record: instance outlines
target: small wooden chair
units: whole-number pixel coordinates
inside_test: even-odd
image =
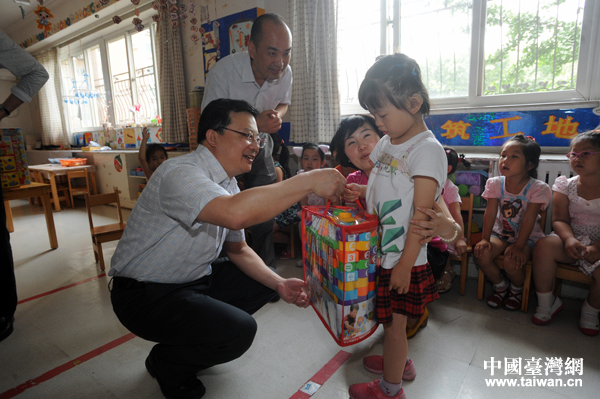
[[[85,198],[93,246],[94,253],[96,261],[100,263],[101,270],[105,270],[105,266],[102,248],[102,243],[108,242],[120,239],[124,231],[126,224],[123,220],[118,189],[114,186],[114,193],[91,195],[88,193],[85,194]],[[94,227],[91,208],[95,206],[112,204],[116,203],[118,213],[119,223],[105,225]]]
[[[461,212],[468,212],[467,221],[465,226],[465,230],[464,235],[466,239],[467,247],[467,251],[460,257],[455,256],[451,254],[451,260],[461,260],[460,285],[460,294],[463,295],[465,294],[468,269],[468,255],[473,250],[471,241],[472,223],[473,210],[474,194],[471,193],[469,197],[461,197]]]
[[[555,281],[554,288],[554,293],[556,297],[560,296],[561,292],[562,284],[562,280],[566,280],[589,285],[593,284],[593,277],[584,275],[580,270],[578,266],[560,263],[558,263],[557,268]]]
[[[67,174],[68,185],[70,194],[72,209],[75,205],[73,198],[74,195],[80,195],[91,194],[89,180],[87,170],[83,169],[84,170],[78,170],[68,171]],[[72,180],[78,178],[85,179],[85,185],[78,184],[76,185],[73,184]]]
[[[67,207],[71,207],[71,203],[69,193],[69,189],[68,185],[65,180],[61,181],[57,179],[60,177],[65,177],[63,176],[56,176],[57,180],[57,186],[58,200],[65,202]],[[49,184],[51,184],[49,180],[44,178],[41,172],[37,171],[30,170],[31,181],[35,182]],[[30,198],[30,204],[36,202],[38,206],[42,206],[42,201],[40,197]],[[50,191],[51,201],[55,201],[51,192]]]
[[[289,234],[290,255],[292,259],[296,258],[298,243],[300,242],[299,223],[294,223],[285,227],[281,231]]]
[[[527,312],[530,293],[532,270],[532,262],[530,259],[523,267],[525,271],[525,279],[523,289],[521,311]],[[479,268],[478,277],[478,291],[477,296],[479,300],[484,300],[485,282],[486,278],[483,272]],[[547,209],[540,212],[541,219],[540,224],[542,231],[544,231],[546,222]],[[503,262],[504,256],[500,255],[494,259],[495,264],[501,269],[503,269]]]

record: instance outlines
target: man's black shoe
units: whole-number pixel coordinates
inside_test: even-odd
[[[162,393],[168,399],[200,399],[205,395],[206,389],[200,380],[195,377],[191,377],[188,381],[179,383],[173,383],[161,381],[160,377],[158,377],[149,355],[145,361],[145,365],[150,375],[154,378],[156,378]]]
[[[0,341],[4,340],[6,338],[12,333],[14,329],[13,327],[14,317],[0,317]]]

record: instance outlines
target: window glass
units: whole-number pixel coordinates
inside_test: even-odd
[[[137,95],[137,103],[141,106],[137,116],[139,122],[148,122],[158,115],[158,108],[156,82],[151,35],[150,29],[147,29],[131,36],[134,63],[135,67],[135,79]]]
[[[485,39],[485,72],[484,95],[541,92],[564,90],[574,90],[576,83],[584,0],[548,0],[530,1],[508,0],[489,0],[487,4],[487,13]]]
[[[421,69],[423,81],[428,90],[430,98],[459,97],[468,95],[470,46],[471,42],[471,1],[455,1],[431,0],[426,2],[418,1],[400,1],[400,46],[399,51],[406,54],[417,61]]]
[[[115,123],[119,125],[134,123],[134,113],[129,109],[133,107],[133,101],[127,51],[125,38],[123,37],[108,43],[108,54],[113,90],[112,96],[113,100],[112,107],[114,111]]]
[[[347,104],[358,103],[358,89],[368,69],[374,62],[376,58],[380,53],[380,13],[378,1],[373,1],[367,5],[361,0],[344,0],[339,2],[338,11],[338,76],[341,104]]]

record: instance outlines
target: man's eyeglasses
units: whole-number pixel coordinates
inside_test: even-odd
[[[584,151],[578,153],[574,152],[570,152],[566,154],[566,157],[572,160],[574,160],[577,158],[587,159],[591,157],[592,155],[600,153],[600,151],[591,152],[589,151]]]
[[[258,146],[260,148],[264,148],[266,139],[258,134],[250,133],[248,133],[239,131],[226,127],[220,127],[220,129],[223,129],[231,131],[237,133],[241,135],[246,136],[246,140],[249,145],[250,145],[255,142]]]

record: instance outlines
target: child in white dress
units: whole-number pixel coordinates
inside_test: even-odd
[[[533,319],[534,324],[547,325],[563,307],[562,301],[553,295],[552,290],[556,274],[557,262],[578,265],[583,274],[593,277],[594,281],[590,288],[589,294],[582,307],[579,328],[586,335],[597,335],[599,331],[600,291],[600,129],[579,134],[572,140],[570,151],[567,155],[573,170],[577,175],[571,178],[560,176],[554,183],[552,218],[553,233],[537,243],[533,255],[533,273],[538,303]]]

